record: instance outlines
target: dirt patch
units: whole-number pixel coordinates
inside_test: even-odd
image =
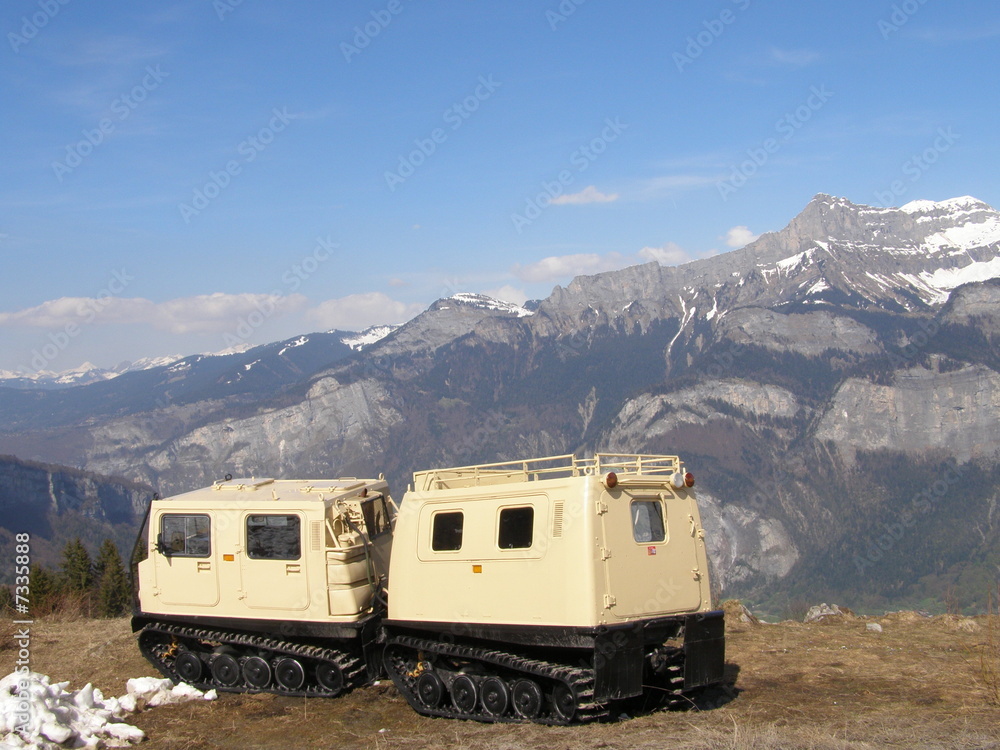
[[[388,681],[330,700],[223,694],[218,701],[151,708],[132,718],[150,737],[141,747],[152,749],[255,748],[270,750],[335,746],[340,750],[388,748],[483,748],[490,750],[609,748],[730,748],[754,750],[765,748],[1000,748],[1000,708],[991,705],[988,687],[982,684],[978,659],[989,632],[982,618],[932,618],[892,615],[877,619],[884,632],[867,632],[865,619],[811,625],[739,623],[727,636],[727,686],[703,693],[689,711],[664,711],[605,724],[564,728],[526,724],[494,725],[420,717],[412,711]],[[90,680],[107,695],[123,695],[127,678],[155,674],[139,653],[126,620],[42,620],[32,625],[32,668],[77,689]],[[15,654],[9,649],[0,651],[0,674],[12,671]],[[978,626],[978,631],[961,624],[967,619]]]

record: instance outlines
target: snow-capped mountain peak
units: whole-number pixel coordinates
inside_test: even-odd
[[[181,359],[180,354],[176,356],[143,358],[135,361],[124,361],[110,369],[98,367],[90,362],[85,362],[77,366],[63,371],[45,370],[32,371],[28,370],[0,370],[0,386],[5,386],[23,389],[54,389],[84,385],[113,379],[123,374],[151,369],[169,364]]]
[[[616,293],[609,295],[605,275],[576,277],[565,289],[558,287],[542,305],[548,319],[567,326],[580,319],[617,321],[659,315],[686,322],[690,317],[684,305],[698,309],[695,318],[716,320],[741,307],[773,307],[792,304],[845,306],[919,312],[945,304],[954,289],[963,284],[1000,278],[1000,213],[976,198],[965,196],[942,201],[914,201],[901,208],[858,205],[842,197],[819,194],[781,231],[768,232],[741,249],[670,268],[649,264],[612,272]],[[698,295],[709,301],[692,305]]]
[[[957,214],[983,210],[992,211],[991,207],[983,201],[967,195],[937,202],[929,200],[919,199],[911,201],[901,206],[898,210],[911,214],[926,214],[934,212]]]
[[[445,301],[451,300],[467,306],[474,307],[485,310],[501,312],[523,317],[530,316],[533,312],[519,305],[478,293],[457,293],[449,297]]]

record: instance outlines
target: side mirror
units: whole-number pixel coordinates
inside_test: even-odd
[[[168,557],[170,556],[171,550],[169,546],[165,543],[164,539],[163,534],[157,534],[157,540],[155,545],[155,549],[161,554]]]

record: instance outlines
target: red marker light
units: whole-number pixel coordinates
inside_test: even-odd
[[[688,471],[684,476],[684,483],[686,487],[690,488],[695,485],[695,478],[693,474]]]
[[[615,472],[609,472],[606,476],[604,482],[605,486],[609,489],[612,489],[617,486],[618,482],[618,478]]]

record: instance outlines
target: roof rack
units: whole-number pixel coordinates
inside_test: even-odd
[[[609,453],[598,453],[591,457],[578,458],[574,454],[421,471],[414,473],[414,489],[419,490],[443,489],[521,482],[579,476],[598,476],[610,471],[626,475],[668,477],[681,470],[681,460],[676,456]]]

